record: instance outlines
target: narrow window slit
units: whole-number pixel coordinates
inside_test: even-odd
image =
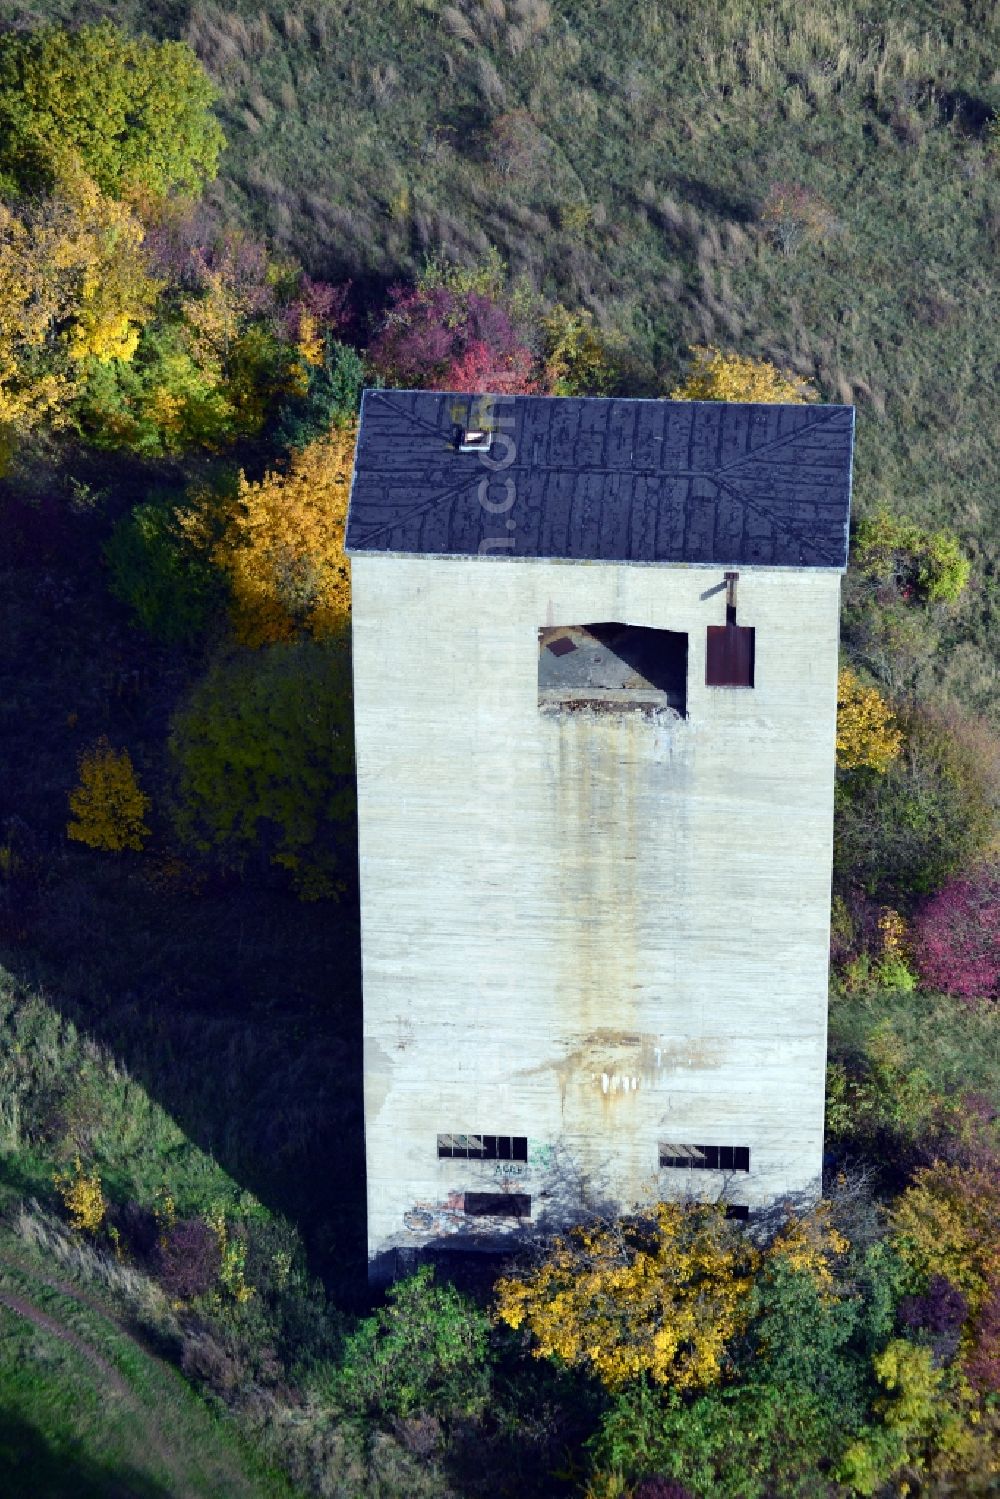
[[[437,1153],[439,1158],[521,1161],[527,1162],[527,1137],[514,1137],[480,1134],[442,1134],[437,1136]]]
[[[693,1169],[750,1172],[750,1148],[742,1146],[693,1145],[668,1143],[659,1145],[659,1165],[661,1169]]]

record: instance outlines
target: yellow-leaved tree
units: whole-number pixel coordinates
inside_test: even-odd
[[[104,1219],[107,1205],[103,1193],[100,1176],[96,1169],[90,1172],[85,1170],[78,1154],[72,1172],[55,1173],[53,1179],[69,1216],[71,1227],[78,1232],[95,1233]]]
[[[672,391],[670,399],[675,400],[800,404],[817,399],[817,392],[807,381],[788,370],[781,370],[766,360],[757,360],[710,346],[691,346],[691,364],[683,384]]]
[[[555,1357],[569,1365],[590,1370],[612,1391],[644,1373],[655,1383],[682,1390],[708,1387],[720,1377],[727,1343],[745,1326],[748,1299],[759,1256],[754,1246],[727,1223],[721,1208],[692,1209],[676,1203],[659,1203],[651,1222],[622,1220],[576,1230],[557,1241],[541,1264],[525,1273],[500,1279],[496,1284],[498,1318],[513,1328],[526,1326],[533,1335],[536,1357]]]
[[[613,1392],[642,1375],[658,1386],[697,1391],[714,1385],[724,1372],[729,1344],[748,1324],[755,1275],[768,1263],[781,1259],[813,1277],[822,1290],[830,1285],[829,1260],[849,1247],[823,1214],[789,1222],[766,1250],[760,1250],[735,1224],[725,1220],[725,1207],[660,1202],[647,1218],[621,1219],[575,1230],[556,1240],[540,1264],[497,1281],[497,1317],[509,1326],[531,1331],[536,1357],[551,1357],[591,1373]]]
[[[891,710],[876,688],[865,686],[851,669],[844,667],[839,674],[836,742],[837,766],[845,770],[868,768],[882,774],[899,755],[903,740]]]
[[[105,736],[79,758],[80,783],[69,795],[69,805],[73,816],[67,826],[67,837],[95,848],[115,852],[127,849],[141,850],[150,830],[143,820],[151,805],[150,798],[140,789],[128,750],[115,751]]]
[[[13,434],[27,432],[44,420],[58,426],[79,389],[88,361],[131,360],[142,325],[150,315],[160,286],[149,275],[141,254],[143,227],[128,207],[103,195],[82,172],[67,173],[56,196],[12,205],[0,202],[0,425]]]
[[[1000,1280],[1000,1186],[995,1169],[979,1164],[964,1166],[938,1161],[917,1171],[911,1184],[894,1203],[892,1218],[896,1250],[923,1284],[933,1275],[942,1275],[963,1293],[973,1314],[979,1311]]]
[[[249,481],[241,472],[237,492],[219,502],[208,499],[196,502],[185,523],[191,533],[207,525],[217,528],[211,554],[213,562],[226,576],[231,590],[234,630],[241,644],[256,647],[293,639],[303,627],[316,639],[326,639],[344,627],[350,611],[350,572],[344,549],[344,532],[357,426],[340,427],[292,454],[286,469],[268,472],[260,481]]]

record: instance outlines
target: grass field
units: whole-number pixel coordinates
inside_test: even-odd
[[[5,1232],[0,1237],[0,1466],[4,1494],[16,1499],[45,1495],[47,1499],[229,1499],[286,1499],[294,1490],[252,1453],[230,1424],[212,1414],[174,1369],[139,1344],[97,1300],[31,1262],[26,1246]]]

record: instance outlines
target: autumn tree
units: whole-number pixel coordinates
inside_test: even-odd
[[[304,899],[334,894],[344,826],[353,812],[353,745],[351,727],[349,661],[344,640],[307,640],[270,646],[260,651],[221,653],[174,717],[169,744],[175,779],[174,823],[182,839],[234,869],[270,864],[288,870]]]
[[[150,798],[140,789],[128,750],[115,751],[105,736],[81,756],[79,768],[80,784],[68,794],[72,817],[67,826],[67,837],[94,848],[108,851],[141,850],[150,833],[144,819],[150,807]]]
[[[780,370],[767,360],[757,360],[730,352],[724,353],[715,347],[691,346],[691,366],[683,383],[671,392],[671,400],[682,400],[799,404],[817,399],[817,392],[807,381],[788,370]]]
[[[394,288],[390,307],[368,350],[369,359],[387,384],[457,390],[471,388],[470,378],[490,381],[488,388],[512,393],[534,389],[533,355],[522,341],[507,310],[490,297],[474,289],[461,294],[447,285],[428,288]]]
[[[727,1345],[745,1323],[747,1302],[759,1256],[753,1246],[726,1221],[721,1208],[694,1209],[675,1203],[660,1203],[650,1220],[621,1220],[575,1231],[557,1240],[542,1263],[525,1273],[500,1279],[496,1285],[498,1318],[512,1328],[526,1327],[533,1336],[535,1354],[591,1371],[612,1391],[645,1373],[654,1383],[692,1390],[713,1384],[722,1374]]]
[[[542,319],[543,339],[543,384],[549,393],[559,396],[608,395],[614,387],[616,374],[613,357],[607,341],[598,328],[591,313],[585,310],[572,311],[557,303]]]
[[[303,628],[318,640],[342,630],[350,609],[350,575],[343,544],[356,429],[353,424],[332,430],[302,450],[293,452],[285,468],[268,472],[260,481],[249,481],[242,472],[232,495],[196,495],[189,516],[188,529],[216,528],[211,557],[230,587],[235,634],[240,643],[254,647],[291,639]]]
[[[863,574],[877,581],[894,585],[904,598],[913,598],[926,603],[955,603],[969,580],[971,565],[955,535],[946,529],[930,530],[907,518],[893,515],[883,506],[859,523],[855,544],[856,561]]]
[[[265,246],[242,232],[215,230],[192,210],[181,212],[171,205],[159,205],[147,229],[146,247],[153,270],[168,284],[155,320],[143,329],[133,359],[92,366],[72,412],[79,433],[90,445],[156,457],[196,450],[219,452],[241,436],[258,436],[277,414],[283,438],[287,418],[298,445],[327,430],[321,414],[338,404],[354,416],[363,375],[357,355],[332,341],[332,331],[348,322],[347,289],[311,280],[290,260],[269,254]],[[326,366],[330,345],[344,356]]]
[[[839,672],[838,687],[836,749],[838,767],[843,770],[868,768],[882,774],[898,756],[902,745],[902,735],[896,726],[893,713],[876,688],[865,686],[851,669],[845,667]]]
[[[928,985],[942,992],[967,998],[1000,998],[1000,866],[994,860],[950,881],[920,909],[916,925],[916,961],[921,976]]]
[[[185,43],[127,36],[105,21],[71,30],[49,27],[32,33],[13,31],[0,35],[0,192],[50,190],[75,161],[106,194],[116,198],[161,197],[174,188],[196,194],[205,181],[213,177],[224,138],[211,110],[216,92],[194,53]]]
[[[894,1204],[892,1222],[897,1250],[916,1278],[918,1286],[923,1289],[934,1275],[942,1275],[965,1296],[971,1315],[976,1316],[992,1292],[1000,1264],[1000,1176],[995,1155],[981,1164],[962,1165],[939,1161],[917,1172],[912,1183]]]
[[[497,1316],[512,1328],[526,1327],[533,1336],[535,1354],[591,1371],[612,1392],[643,1376],[654,1384],[680,1391],[711,1387],[723,1374],[732,1341],[746,1326],[754,1277],[762,1262],[761,1251],[725,1217],[723,1206],[704,1207],[660,1202],[649,1217],[617,1220],[575,1230],[556,1241],[538,1266],[497,1282]],[[765,1259],[811,1276],[821,1288],[829,1282],[829,1258],[847,1247],[822,1215],[808,1220],[789,1220],[770,1244]]]
[[[148,273],[141,252],[143,229],[129,209],[103,195],[90,179],[76,172],[63,183],[56,197],[26,202],[16,208],[0,202],[0,424],[22,433],[46,421],[54,425],[66,420],[69,406],[91,366],[130,360],[136,349],[141,326],[150,315],[159,287]]]

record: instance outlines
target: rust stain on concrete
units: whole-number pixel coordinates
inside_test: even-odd
[[[571,1084],[581,1084],[591,1092],[607,1101],[628,1098],[644,1088],[663,1086],[671,1074],[690,1069],[712,1069],[722,1065],[724,1048],[719,1041],[703,1039],[669,1041],[655,1034],[600,1027],[587,1033],[561,1056],[515,1073],[518,1077],[539,1076],[550,1073],[556,1077],[564,1105],[567,1091]]]

